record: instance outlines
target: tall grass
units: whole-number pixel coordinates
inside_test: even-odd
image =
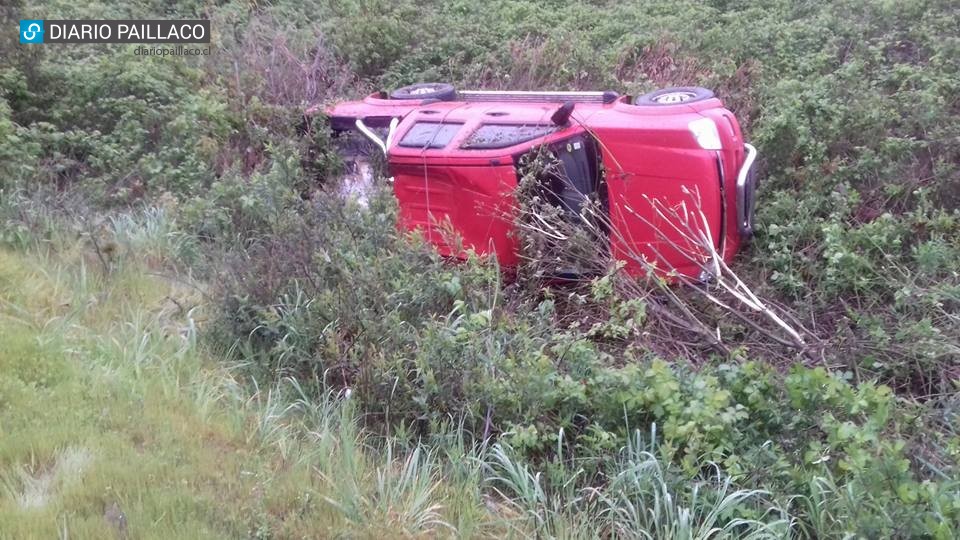
[[[757,539],[782,538],[789,536],[791,523],[784,510],[771,506],[762,510],[758,519],[740,518],[743,506],[764,505],[763,497],[770,494],[763,491],[735,489],[729,476],[724,477],[718,466],[711,465],[715,476],[711,481],[695,482],[681,490],[669,485],[660,463],[652,454],[646,454],[641,461],[628,461],[613,479],[602,496],[604,521],[611,531],[628,538],[703,540],[714,538],[734,538]]]
[[[613,469],[604,471],[602,477],[584,478],[559,432],[556,450],[565,481],[548,483],[543,469],[520,458],[507,444],[478,439],[465,431],[463,421],[439,425],[425,441],[399,426],[391,436],[380,438],[362,428],[363,419],[349,393],[291,377],[249,382],[230,363],[206,361],[210,353],[196,337],[198,313],[203,311],[203,299],[193,288],[144,271],[152,266],[150,249],[121,250],[113,269],[107,270],[83,257],[17,254],[0,271],[20,277],[4,280],[2,311],[6,318],[15,318],[52,353],[68,356],[72,370],[43,378],[51,384],[69,384],[72,390],[50,395],[47,407],[97,411],[105,405],[129,421],[112,420],[120,439],[103,434],[97,423],[51,424],[34,431],[23,450],[6,449],[12,460],[1,480],[0,514],[28,526],[21,509],[46,504],[47,513],[64,507],[86,518],[49,522],[61,531],[85,537],[104,529],[101,506],[83,502],[108,481],[117,495],[106,500],[118,504],[133,530],[143,530],[145,520],[161,520],[172,499],[160,497],[133,504],[147,484],[171,495],[193,493],[202,500],[213,495],[204,483],[170,484],[177,470],[163,466],[165,452],[181,452],[187,470],[197,479],[209,477],[208,467],[245,471],[242,482],[251,491],[226,491],[229,519],[257,531],[309,530],[313,527],[372,535],[400,532],[407,536],[501,535],[578,538],[605,536],[651,538],[769,537],[789,533],[789,519],[773,506],[767,506],[762,492],[739,490],[717,470],[714,478],[691,481],[672,478],[652,453],[655,429],[647,441],[637,433]],[[143,227],[121,219],[116,230],[124,245],[148,245],[166,230],[157,223]],[[1,414],[27,414],[41,402],[22,400]],[[216,443],[182,439],[194,430],[207,433]],[[153,471],[154,480],[144,485],[139,477],[139,471]],[[283,517],[273,517],[265,508],[285,508]],[[237,449],[228,460],[219,451],[221,446]],[[213,524],[214,514],[199,513],[198,520]],[[81,387],[101,388],[100,393],[85,395]],[[245,516],[235,510],[252,507],[260,509]],[[0,346],[11,338],[0,334]],[[108,471],[119,464],[123,473]]]
[[[671,479],[656,455],[629,445],[623,452],[623,458],[609,474],[609,481],[593,486],[576,488],[571,473],[569,483],[551,491],[545,487],[541,472],[514,458],[510,448],[498,444],[492,447],[486,464],[489,472],[486,481],[492,485],[500,503],[516,511],[515,527],[548,537],[604,537],[658,539],[701,540],[720,538],[785,538],[790,536],[793,523],[787,512],[766,499],[766,491],[735,489],[732,477],[724,476],[718,465],[710,464],[713,476],[698,480]]]
[[[116,243],[118,248],[158,261],[168,260],[180,261],[196,255],[196,243],[191,236],[181,231],[165,209],[160,207],[146,207],[138,211],[131,211],[108,216],[106,230],[110,240]]]

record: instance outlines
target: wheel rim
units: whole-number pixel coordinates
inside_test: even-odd
[[[685,91],[672,91],[657,96],[653,98],[653,101],[660,104],[672,104],[686,102],[696,97],[695,92]]]

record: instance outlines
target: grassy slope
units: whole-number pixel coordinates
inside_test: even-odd
[[[268,531],[288,536],[331,534],[348,526],[361,536],[376,536],[380,527],[392,528],[391,519],[367,512],[352,521],[344,520],[324,498],[344,499],[329,491],[320,471],[340,469],[337,453],[323,448],[342,440],[342,429],[333,440],[317,434],[302,446],[282,418],[288,406],[271,396],[243,399],[224,369],[205,364],[178,304],[188,307],[196,300],[194,291],[131,266],[104,279],[92,265],[6,251],[0,253],[0,489],[0,538],[102,538],[111,535],[110,509],[115,502],[126,516],[128,532],[136,538],[193,538],[265,536]],[[361,500],[374,467],[351,453]],[[441,486],[436,496],[457,501],[458,491]],[[310,450],[324,450],[322,464]]]
[[[117,502],[131,530],[142,531],[145,537],[208,537],[241,532],[228,519],[263,506],[254,494],[258,476],[270,465],[238,437],[227,421],[208,417],[199,357],[170,338],[165,296],[180,293],[160,280],[127,273],[108,283],[89,272],[7,252],[0,263],[0,285],[4,323],[0,339],[3,444],[0,450],[4,471],[4,496],[0,501],[0,517],[6,536],[54,537],[61,532],[91,537],[110,533],[105,510]],[[163,371],[178,373],[176,380]]]
[[[639,522],[596,522],[602,509],[594,503],[588,511],[543,494],[539,477],[497,444],[487,451],[470,448],[454,425],[433,439],[430,447],[411,445],[407,436],[382,440],[358,428],[351,401],[329,394],[305,392],[295,380],[282,379],[269,388],[242,384],[209,351],[197,345],[194,319],[202,319],[203,298],[199,290],[151,271],[150,257],[113,255],[109,274],[87,246],[48,252],[0,250],[0,538],[257,538],[534,537],[542,530],[564,538],[594,537],[599,527],[637,527],[685,538],[674,518],[684,511],[696,516],[686,525],[711,528],[716,508],[754,497],[743,491],[721,493],[722,501],[690,502],[665,484],[650,484],[657,489],[608,493],[611,511],[625,495],[638,510]],[[643,454],[624,464],[624,472],[659,479],[656,458]],[[518,499],[509,501],[490,488],[492,480]],[[770,529],[782,534],[785,520]]]

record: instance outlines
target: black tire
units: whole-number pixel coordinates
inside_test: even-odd
[[[423,100],[432,99],[442,101],[453,101],[456,96],[456,90],[451,84],[445,83],[420,83],[407,86],[397,89],[390,93],[390,98],[397,100]]]
[[[634,101],[634,105],[643,106],[666,106],[682,104],[687,104],[706,100],[714,97],[713,91],[700,87],[672,87],[662,89],[637,97]]]

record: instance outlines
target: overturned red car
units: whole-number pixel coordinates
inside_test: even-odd
[[[571,213],[578,210],[577,200],[603,190],[608,238],[601,244],[633,274],[670,273],[693,279],[709,279],[712,258],[728,261],[752,234],[755,187],[755,149],[745,142],[736,118],[711,91],[697,87],[668,88],[634,98],[602,92],[459,91],[447,84],[425,83],[370,95],[362,100],[341,103],[325,110],[335,131],[356,130],[368,136],[385,153],[399,207],[400,227],[420,231],[445,255],[461,257],[463,248],[494,255],[503,266],[518,263],[517,244],[509,211],[514,205],[521,157],[537,149],[546,149],[561,165],[566,178],[559,197]],[[452,228],[462,241],[454,246],[440,228]]]

